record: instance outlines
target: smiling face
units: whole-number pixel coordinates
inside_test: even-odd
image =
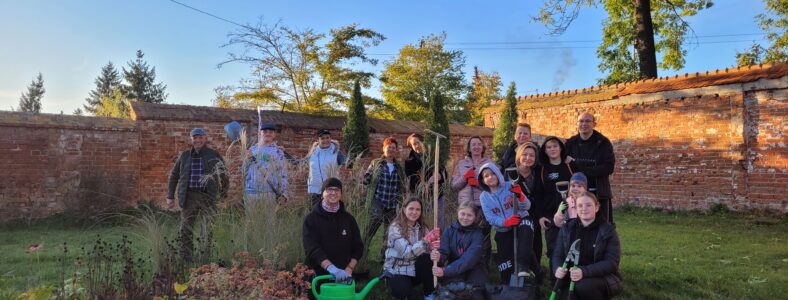
[[[265,129],[261,130],[261,135],[263,143],[268,144],[274,142],[274,141],[276,137],[276,131],[272,129]]]
[[[531,141],[531,131],[528,127],[522,126],[518,126],[516,129],[515,133],[514,138],[517,144],[520,145],[529,141]]]
[[[474,210],[471,208],[461,208],[463,209],[459,209],[457,214],[460,225],[465,226],[469,226],[475,222],[476,218],[476,214]]]
[[[534,149],[529,147],[524,149],[523,151],[523,155],[522,155],[518,158],[520,166],[527,169],[533,167],[535,163],[536,157],[536,153]]]
[[[194,148],[198,151],[202,149],[205,145],[207,142],[207,137],[204,135],[194,135],[196,136],[192,136],[192,144]]]
[[[417,201],[412,201],[407,204],[408,205],[404,208],[405,210],[405,214],[407,221],[415,223],[420,218],[422,213],[422,209],[421,204]]]
[[[585,185],[577,181],[571,181],[570,186],[569,193],[575,197],[579,197],[587,192]]]
[[[594,201],[594,199],[589,196],[584,195],[576,200],[576,206],[579,218],[582,221],[587,223],[594,222],[596,213],[599,209],[599,205]]]
[[[497,175],[490,169],[485,169],[482,171],[482,175],[483,181],[487,186],[492,187],[497,187],[499,183],[499,181]]]
[[[560,159],[560,155],[561,149],[559,144],[558,141],[554,140],[549,140],[545,145],[545,151],[549,159]]]
[[[476,138],[474,138],[470,140],[470,146],[469,148],[472,156],[481,156],[483,153],[484,148],[483,143],[480,139]]]
[[[389,158],[396,158],[398,154],[398,145],[395,143],[391,143],[387,144],[389,145],[383,146],[383,153],[384,157]]]
[[[331,136],[328,134],[324,134],[320,136],[319,135],[318,141],[321,148],[327,148],[330,146],[331,140]]]
[[[423,141],[422,141],[417,137],[411,137],[408,142],[409,142],[410,146],[415,152],[420,154],[423,153],[424,149],[424,146]]]
[[[335,204],[339,202],[340,201],[342,192],[340,188],[336,187],[329,187],[324,190],[322,194],[324,202],[325,201],[329,204]]]
[[[589,113],[582,113],[578,118],[578,132],[583,135],[588,135],[592,134],[596,124],[595,121],[595,117]]]

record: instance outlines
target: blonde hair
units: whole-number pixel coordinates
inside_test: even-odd
[[[457,209],[458,213],[461,210],[465,209],[469,209],[474,212],[475,217],[474,219],[474,223],[479,221],[480,219],[480,208],[473,204],[474,203],[470,200],[465,200],[460,203]]]
[[[529,148],[533,150],[534,152],[534,157],[535,159],[534,164],[534,168],[539,162],[539,149],[537,145],[535,143],[531,142],[527,142],[521,145],[519,145],[516,149],[515,154],[515,164],[518,168],[520,165],[520,159],[524,154],[525,150]]]

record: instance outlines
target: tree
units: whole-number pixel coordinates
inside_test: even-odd
[[[23,92],[20,98],[19,107],[19,111],[26,112],[40,113],[41,109],[41,100],[45,92],[44,84],[42,74],[39,72],[37,76],[31,83],[28,87],[27,92]]]
[[[429,105],[429,113],[426,122],[427,128],[431,130],[447,137],[447,138],[442,138],[439,143],[440,148],[439,165],[444,167],[450,152],[450,142],[448,138],[450,136],[449,125],[444,108],[444,98],[439,90],[432,94]],[[436,136],[429,133],[425,135],[425,145],[429,150],[425,160],[425,165],[430,165],[434,164],[434,148]]]
[[[79,108],[75,109],[72,113],[73,115],[78,116],[83,116],[84,114],[83,110],[81,109],[83,108]]]
[[[736,56],[737,66],[743,66],[762,63],[783,63],[788,62],[788,1],[782,0],[765,0],[767,14],[758,14],[756,18],[761,29],[766,32],[766,38],[773,44],[766,48],[754,42],[750,49],[743,52],[737,52]]]
[[[502,82],[500,76],[497,72],[485,73],[474,66],[474,74],[471,91],[466,99],[465,106],[470,115],[469,125],[484,126],[484,110],[490,105],[491,101],[502,99],[500,94]]]
[[[427,118],[428,114],[429,101],[433,98],[433,93],[440,92],[444,98],[448,119],[452,122],[459,122],[464,123],[461,112],[464,107],[463,94],[467,93],[468,87],[464,81],[464,76],[462,69],[465,63],[463,53],[458,50],[445,50],[444,45],[446,33],[421,37],[417,45],[409,44],[400,49],[398,57],[386,65],[381,75],[382,87],[382,94],[386,104],[394,108],[394,117],[398,119],[421,121]]]
[[[368,153],[369,147],[369,132],[367,116],[364,104],[359,80],[356,80],[354,84],[353,95],[348,107],[347,116],[343,129],[344,147],[347,152],[351,154],[361,154]]]
[[[136,53],[136,60],[127,62],[128,68],[122,68],[123,77],[125,81],[121,90],[125,97],[132,100],[153,103],[162,103],[167,97],[165,91],[167,86],[162,83],[155,83],[156,78],[155,67],[149,67],[147,63],[143,60],[144,54],[139,49]]]
[[[608,18],[603,21],[603,40],[597,49],[597,54],[602,60],[598,68],[608,75],[600,80],[601,83],[615,83],[657,77],[657,68],[678,70],[684,66],[686,51],[684,47],[685,37],[691,29],[683,17],[694,16],[700,10],[710,8],[713,3],[709,0],[546,0],[539,13],[534,19],[544,24],[550,30],[550,34],[562,34],[576,18],[583,7],[596,7],[601,4],[608,13]],[[657,62],[657,53],[661,54],[662,60]]]
[[[101,73],[94,81],[96,86],[93,90],[89,92],[89,96],[85,99],[87,103],[83,105],[85,111],[94,114],[96,113],[96,109],[100,102],[100,98],[104,96],[111,96],[113,91],[121,86],[121,81],[120,74],[111,61],[101,68]]]
[[[254,79],[244,81],[233,98],[243,105],[250,102],[270,106],[287,111],[340,115],[343,106],[348,104],[355,80],[359,80],[362,86],[369,86],[373,74],[348,67],[358,63],[376,64],[377,60],[369,58],[365,52],[367,48],[377,45],[386,38],[378,32],[352,24],[331,30],[329,34],[330,40],[322,46],[318,43],[327,36],[310,29],[300,31],[289,28],[278,23],[270,26],[260,22],[255,26],[245,26],[237,31],[229,34],[229,42],[223,46],[242,46],[243,53],[230,53],[229,59],[220,63],[219,67],[232,62],[246,63],[252,67]]]
[[[507,93],[504,99],[504,105],[495,128],[493,136],[493,161],[499,161],[502,156],[511,142],[515,132],[518,119],[518,114],[516,108],[517,101],[516,96],[516,87],[514,82],[511,82],[508,88]]]
[[[120,88],[116,88],[108,95],[104,95],[100,97],[99,105],[97,105],[95,115],[98,116],[108,117],[125,118],[130,118],[130,114],[128,100],[123,94]]]

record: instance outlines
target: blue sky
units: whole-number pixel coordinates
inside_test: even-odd
[[[150,65],[156,66],[157,80],[167,83],[168,103],[210,105],[214,88],[220,85],[233,85],[250,73],[247,65],[227,65],[218,70],[216,64],[227,58],[227,53],[238,49],[220,47],[227,41],[227,34],[238,27],[210,17],[166,0],[112,1],[83,0],[61,1],[22,1],[0,0],[0,111],[16,107],[20,95],[38,72],[43,72],[46,91],[43,101],[43,111],[49,113],[70,112],[81,106],[102,66],[111,61],[120,68],[133,58],[137,49],[143,50]],[[367,51],[384,62],[392,57],[403,45],[417,41],[419,37],[443,31],[447,32],[447,47],[463,49],[466,57],[466,80],[470,77],[474,65],[485,71],[498,71],[505,83],[515,81],[520,95],[559,90],[592,86],[601,75],[597,68],[599,61],[595,54],[596,42],[576,42],[601,39],[601,22],[606,14],[600,9],[586,9],[563,36],[551,37],[542,25],[531,21],[543,1],[294,1],[225,1],[181,0],[187,4],[239,23],[256,23],[259,17],[271,23],[281,20],[284,25],[299,29],[311,28],[319,32],[353,23],[376,30],[388,37],[384,42]],[[763,12],[763,2],[754,0],[717,0],[712,8],[688,19],[699,38],[700,45],[690,45],[685,67],[678,71],[660,70],[660,76],[717,69],[735,66],[735,52],[748,48],[752,40],[763,39],[760,35],[713,37],[705,36],[761,33],[754,20],[755,15]],[[564,49],[476,50],[481,47],[576,47]],[[550,42],[545,44],[499,45],[478,45],[458,44],[468,42]],[[380,95],[377,85],[364,93]],[[564,70],[565,80],[557,79],[559,70]],[[379,73],[383,64],[374,68]]]

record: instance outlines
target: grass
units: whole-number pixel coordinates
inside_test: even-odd
[[[692,212],[669,213],[642,209],[623,209],[616,212],[618,231],[622,241],[623,255],[621,266],[625,282],[625,289],[620,299],[752,299],[781,298],[788,293],[788,241],[785,234],[788,230],[788,224],[785,217],[765,217],[757,215],[729,213],[704,214]],[[138,242],[140,238],[131,233],[129,227],[113,225],[77,226],[55,221],[46,221],[28,225],[5,226],[0,233],[0,299],[14,298],[27,288],[43,284],[56,285],[60,278],[61,265],[57,260],[63,257],[62,244],[66,242],[69,248],[67,261],[84,252],[81,247],[89,248],[99,234],[105,240],[115,242],[125,234]],[[372,292],[370,299],[385,298],[389,289],[381,282]],[[44,243],[44,249],[31,255],[24,251],[33,243]],[[379,274],[379,269],[373,261],[370,266],[372,275]],[[379,234],[371,253],[377,253],[381,238]]]

